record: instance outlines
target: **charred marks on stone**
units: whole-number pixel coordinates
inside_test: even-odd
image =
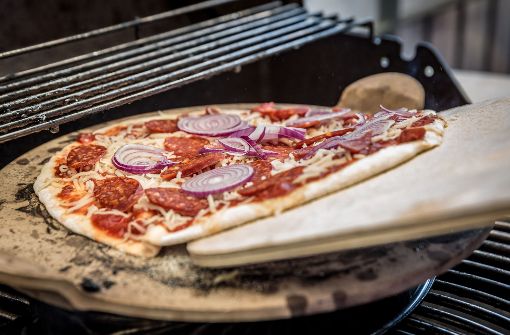
[[[439,263],[439,264],[443,264],[447,262],[451,259],[451,255],[450,254],[440,250],[429,250],[428,249],[427,254],[430,259],[435,261]]]
[[[15,195],[15,200],[18,201],[30,201],[32,197],[32,194],[36,194],[35,193],[33,189],[33,184],[28,184],[21,183],[17,184],[19,188]]]
[[[68,271],[68,270],[72,268],[72,266],[70,265],[66,265],[68,266],[65,266],[59,269],[58,271],[64,273]]]
[[[90,278],[86,277],[84,277],[80,285],[83,291],[90,293],[96,293],[100,291],[101,289],[101,287]]]
[[[360,281],[369,281],[376,280],[378,277],[378,275],[376,271],[372,268],[369,268],[357,273],[356,276]]]
[[[306,307],[307,309],[308,302],[305,296],[301,295],[290,295],[286,297],[287,305],[288,309],[289,309],[292,316],[294,317],[298,316],[302,316],[306,314]]]
[[[38,163],[38,165],[43,165],[47,163],[51,158],[52,157],[47,157],[43,159],[43,160]]]
[[[47,233],[51,233],[51,230],[60,230],[58,223],[47,211],[45,207],[40,202],[33,188],[33,183],[26,184],[21,182],[18,186],[18,190],[15,195],[16,202],[27,201],[28,205],[16,208],[16,210],[30,215],[34,217],[42,218],[47,226]]]
[[[31,162],[26,158],[22,158],[20,159],[19,159],[15,162],[19,165],[27,165]]]
[[[110,289],[112,286],[116,285],[116,282],[109,280],[104,280],[102,284],[105,289]]]
[[[60,147],[55,147],[48,149],[47,152],[52,153],[56,153],[62,150],[62,148]]]
[[[332,293],[332,299],[336,308],[340,308],[344,307],[347,300],[347,294],[343,291],[339,290]]]

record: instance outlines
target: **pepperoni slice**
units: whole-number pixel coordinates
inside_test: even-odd
[[[67,157],[67,164],[69,168],[72,168],[79,172],[87,171],[92,170],[94,166],[106,152],[106,148],[104,146],[96,145],[82,145],[72,149],[69,153]]]
[[[419,120],[418,120],[411,125],[411,127],[421,127],[431,123],[435,121],[434,120],[437,118],[435,116],[431,116],[429,115],[424,117]]]
[[[145,122],[145,126],[150,133],[172,133],[178,131],[177,122],[177,120],[153,120]]]
[[[94,195],[100,208],[116,209],[122,211],[126,211],[132,208],[132,207],[142,195],[142,189],[138,181],[134,179],[125,177],[114,177],[101,180],[95,180]]]
[[[293,148],[292,147],[279,145],[278,146],[270,145],[264,145],[261,147],[265,150],[267,150],[272,151],[277,153],[277,155],[270,155],[269,154],[268,159],[272,160],[276,159],[283,160],[281,159],[286,159],[293,150]]]
[[[339,146],[353,153],[358,153],[370,146],[372,142],[371,141],[372,136],[370,131],[366,132],[362,136],[348,139],[339,143]]]
[[[181,177],[191,176],[195,174],[200,172],[205,169],[213,166],[220,162],[224,156],[222,153],[212,153],[200,155],[194,158],[186,159],[180,163],[179,163],[168,168],[168,169],[161,173],[161,177],[166,180],[170,180],[175,178],[180,170],[181,173]]]
[[[117,237],[122,238],[127,231],[128,230],[129,218],[120,215],[108,214],[93,214],[91,217],[92,225],[108,234],[109,235]]]
[[[307,147],[301,148],[293,151],[293,155],[295,158],[295,159],[299,160],[307,156],[314,150],[315,150],[315,147],[313,146],[309,146]]]
[[[299,166],[272,176],[267,179],[248,187],[239,190],[238,193],[244,196],[256,196],[260,199],[266,199],[281,196],[286,194],[290,192],[295,189],[298,185],[293,184],[293,180],[297,178],[302,172],[304,168]]]
[[[80,133],[77,138],[77,141],[83,144],[88,144],[92,143],[95,139],[95,135],[91,133]]]
[[[400,143],[410,142],[413,141],[420,140],[424,138],[426,132],[425,128],[421,127],[416,127],[412,128],[408,128],[403,130],[398,139]]]
[[[208,204],[207,200],[194,197],[185,193],[181,190],[176,188],[152,188],[144,190],[150,202],[154,204],[162,207],[166,210],[172,210],[181,215],[188,216],[196,216],[200,210],[208,208]]]
[[[184,158],[189,158],[197,156],[199,152],[205,145],[209,144],[209,140],[199,137],[190,137],[186,138],[180,137],[167,137],[164,142],[164,146],[167,151],[173,152],[176,156]]]
[[[254,174],[251,179],[250,181],[254,183],[254,184],[259,182],[263,180],[265,180],[271,176],[272,167],[271,163],[265,160],[259,160],[255,161],[250,164],[254,169]]]

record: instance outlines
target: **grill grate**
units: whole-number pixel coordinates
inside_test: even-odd
[[[436,279],[431,290],[419,307],[391,333],[398,334],[428,334],[432,333],[443,334],[508,334],[510,329],[510,222],[498,221],[484,244],[467,259],[446,273]]]
[[[15,75],[16,81],[8,77],[0,78],[4,82],[0,90],[0,143],[46,129],[54,129],[59,125],[91,114],[118,106],[223,72],[235,70],[246,64],[352,28],[361,23],[348,19],[325,18],[319,14],[310,14],[296,4],[281,5],[278,1],[165,33],[108,50],[99,51],[107,57],[93,59],[98,53],[93,53],[79,59],[79,64],[67,63],[65,67],[45,73],[46,68],[23,75]]]

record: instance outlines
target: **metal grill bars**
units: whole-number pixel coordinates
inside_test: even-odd
[[[98,53],[80,57],[81,63],[37,76],[26,76],[0,88],[0,143],[44,129],[55,129],[60,124],[78,119],[84,116],[111,108],[226,71],[233,70],[243,65],[257,60],[351,28],[355,23],[350,20],[341,21],[310,14],[295,4],[280,6],[277,2],[200,23],[139,41],[125,44],[116,50],[100,51],[105,57],[95,58]]]

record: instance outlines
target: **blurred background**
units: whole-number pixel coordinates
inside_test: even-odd
[[[486,97],[510,96],[510,21],[507,16],[510,11],[510,0],[355,0],[303,0],[304,5],[312,11],[320,11],[342,17],[369,18],[374,20],[377,34],[395,34],[403,40],[403,57],[413,57],[415,45],[422,40],[433,44],[451,67],[457,70],[456,74],[472,99],[476,101]],[[106,26],[184,6],[198,1],[184,0],[175,1],[167,0],[73,0],[1,0],[0,5],[0,27],[1,35],[0,52],[26,46]],[[110,45],[113,39],[119,43],[132,39],[132,35],[113,34],[101,39],[96,39],[93,46],[76,43],[72,50],[65,48],[53,54],[42,53],[37,57],[3,61],[0,65],[0,73],[10,72],[29,67],[38,66],[42,60],[60,59]],[[140,36],[158,33],[158,27],[151,26],[152,31],[139,31]],[[489,82],[488,88],[482,87]],[[484,81],[480,83],[481,74]]]

